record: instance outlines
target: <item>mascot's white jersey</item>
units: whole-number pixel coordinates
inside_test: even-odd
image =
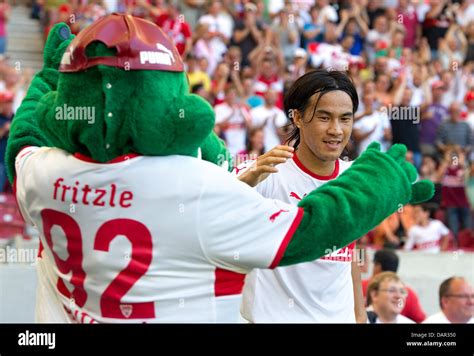
[[[336,250],[316,261],[285,267],[280,267],[273,270],[254,270],[246,278],[243,296],[242,315],[246,320],[253,322],[288,322],[355,323],[353,288],[351,270],[352,253],[354,248],[354,243],[342,249]],[[278,166],[279,172],[271,175],[255,188],[265,197],[272,197],[296,205],[305,196],[328,181],[335,178],[350,166],[352,162],[338,160],[332,176],[323,177],[315,175],[305,168],[295,154],[294,158]]]
[[[100,164],[55,148],[26,147],[17,155],[15,188],[20,209],[25,219],[38,227],[41,243],[38,262],[37,322],[236,322],[244,276],[253,268],[277,267],[294,232],[302,219],[303,211],[295,206],[265,198],[224,170],[208,162],[185,156],[148,157],[131,155],[120,157],[107,164]]]

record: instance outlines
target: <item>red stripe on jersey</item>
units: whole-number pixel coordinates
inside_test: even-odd
[[[26,146],[22,148],[18,154],[19,156],[20,154],[19,159],[20,159],[26,155],[27,154],[31,152],[29,151],[23,153],[21,153],[25,150],[31,147],[34,147],[32,146]]]
[[[43,245],[40,239],[39,244],[38,254],[37,257],[40,258],[41,258],[42,253],[44,249]]]
[[[215,281],[214,288],[216,297],[232,295],[237,295],[242,293],[243,286],[244,284],[245,274],[242,274],[219,268],[216,268],[215,273]]]
[[[299,159],[298,160],[297,154],[294,154],[293,159],[298,168],[299,168],[304,172],[312,177],[316,179],[325,181],[334,179],[338,176],[339,172],[339,160],[335,160],[335,166],[334,170],[331,174],[331,175],[326,176],[318,175],[312,172],[303,165]]]
[[[290,227],[281,244],[274,259],[269,268],[273,268],[277,267],[280,262],[289,243],[300,223],[303,217],[304,211],[302,208],[298,208],[298,211],[296,216]]]
[[[82,161],[90,163],[107,164],[117,163],[121,162],[140,156],[140,155],[135,153],[131,153],[119,156],[109,161],[104,163],[96,161],[90,157],[87,156],[80,153],[76,153],[75,152],[74,157]]]

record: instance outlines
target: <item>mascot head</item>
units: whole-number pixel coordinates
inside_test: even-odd
[[[212,107],[201,97],[189,93],[188,84],[182,61],[174,45],[161,29],[151,22],[127,15],[111,14],[90,25],[71,41],[62,55],[57,90],[48,93],[40,101],[36,110],[40,129],[53,146],[75,153],[86,155],[98,162],[107,162],[122,154],[135,153],[151,156],[178,155],[197,156],[199,147],[204,148],[203,158],[219,164],[227,160],[216,156],[224,154],[222,142],[213,135],[214,115]],[[64,27],[60,31],[69,31]]]

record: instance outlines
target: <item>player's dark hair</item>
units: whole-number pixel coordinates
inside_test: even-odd
[[[399,259],[397,255],[393,250],[387,249],[381,249],[383,250],[378,250],[374,255],[374,261],[373,259],[374,264],[379,264],[383,272],[387,271],[396,272],[397,272],[398,267],[399,263]]]
[[[313,113],[311,116],[311,121],[314,116],[320,99],[329,92],[338,90],[346,92],[350,96],[353,106],[353,114],[357,111],[359,103],[358,95],[355,87],[350,77],[345,72],[339,71],[315,70],[306,73],[295,81],[286,94],[284,100],[284,110],[290,121],[289,127],[290,131],[286,140],[288,144],[293,144],[293,147],[297,148],[300,142],[300,132],[298,128],[294,123],[294,115],[296,110],[302,117],[310,104],[310,100],[313,95],[318,93],[320,94],[314,107]]]

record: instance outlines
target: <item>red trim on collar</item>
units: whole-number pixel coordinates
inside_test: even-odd
[[[298,168],[299,168],[304,172],[314,178],[320,180],[325,180],[323,181],[334,179],[338,176],[339,172],[339,160],[338,158],[335,162],[335,166],[334,170],[331,174],[331,175],[326,176],[318,175],[312,172],[304,166],[298,158],[296,152],[293,157],[293,159]]]
[[[74,157],[82,161],[91,163],[106,164],[118,163],[140,156],[140,155],[135,153],[131,153],[119,156],[107,162],[103,163],[94,160],[90,157],[87,156],[80,153],[74,153]]]

